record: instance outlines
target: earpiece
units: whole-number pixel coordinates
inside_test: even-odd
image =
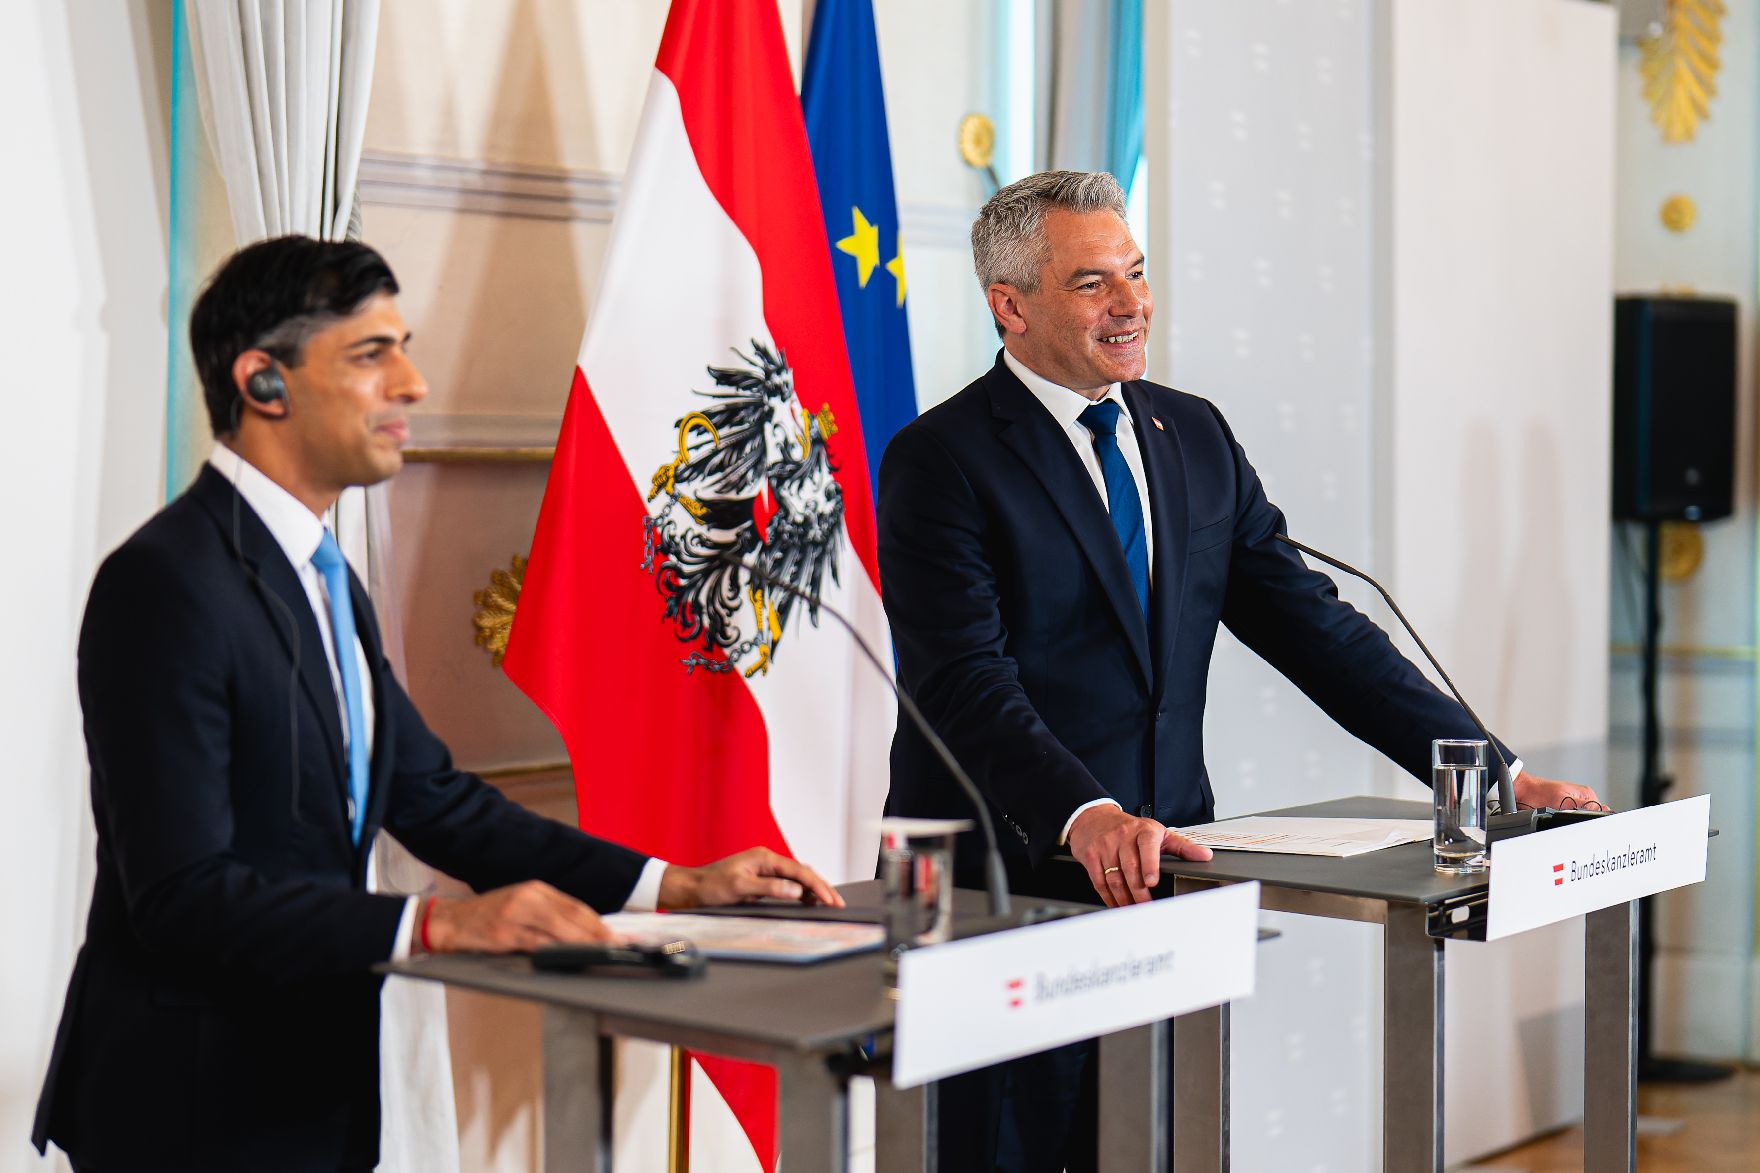
[[[280,372],[273,367],[268,367],[253,374],[246,380],[245,389],[246,393],[255,403],[265,406],[279,402],[286,406],[288,398],[286,384]]]

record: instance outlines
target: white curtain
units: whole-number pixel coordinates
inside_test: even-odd
[[[360,235],[356,191],[377,39],[379,0],[185,0],[202,119],[223,177],[238,244],[291,233],[332,240]],[[383,1114],[380,1169],[387,1173],[456,1173],[460,1166],[444,990],[437,984],[392,979],[382,996],[381,1087]],[[391,546],[384,486],[345,494],[333,519],[339,542],[372,592],[393,669],[402,672],[401,622],[389,582]],[[382,833],[374,848],[373,888],[380,891],[418,893],[436,890],[442,880]]]
[[[204,122],[225,181],[236,235],[241,243],[297,232],[321,239],[344,239],[352,210],[372,78],[379,0],[186,0]]]

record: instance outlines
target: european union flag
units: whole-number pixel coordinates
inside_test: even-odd
[[[854,380],[871,481],[876,492],[881,454],[893,434],[917,414],[905,305],[906,281],[871,0],[818,0],[804,68],[803,112],[817,179],[823,217],[829,237],[846,345]]]

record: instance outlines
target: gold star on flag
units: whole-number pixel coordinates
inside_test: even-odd
[[[902,308],[906,294],[906,285],[904,263],[902,253],[902,237],[900,236],[895,257],[886,263],[885,268],[894,278],[896,282],[896,306]]]
[[[864,289],[873,271],[879,262],[878,229],[865,218],[858,207],[852,207],[853,233],[835,243],[838,249],[855,258],[858,268],[858,286]]]

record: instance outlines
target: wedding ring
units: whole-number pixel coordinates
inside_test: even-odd
[[[1122,871],[1121,867],[1114,865],[1103,870],[1103,875],[1109,875],[1113,873]]]

